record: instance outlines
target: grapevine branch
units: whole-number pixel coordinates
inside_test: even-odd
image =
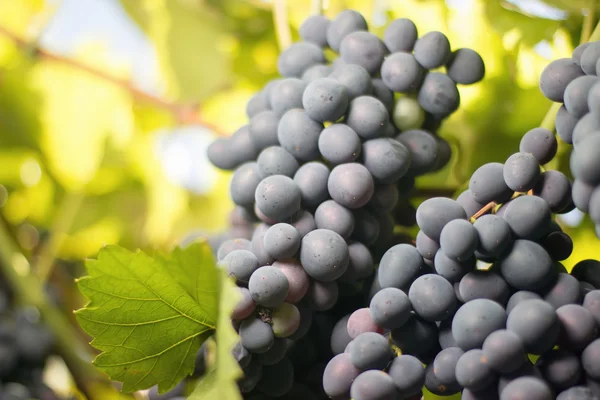
[[[53,53],[41,47],[35,43],[30,42],[9,31],[4,27],[0,25],[0,35],[9,39],[18,47],[33,54],[37,57],[66,65],[87,73],[114,85],[128,92],[133,98],[153,105],[167,111],[173,115],[179,123],[189,125],[199,125],[207,128],[221,136],[226,136],[227,134],[214,125],[203,119],[196,109],[196,106],[192,104],[182,104],[170,101],[147,93],[135,87],[127,80],[113,76],[101,70],[96,69],[74,59]]]
[[[287,48],[291,45],[292,41],[291,32],[288,20],[287,4],[286,0],[273,0],[273,13],[274,23],[276,31],[276,35],[279,47],[281,51]]]
[[[323,12],[323,1],[321,0],[311,0],[311,14],[316,15],[321,15]]]

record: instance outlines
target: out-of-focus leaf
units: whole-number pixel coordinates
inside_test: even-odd
[[[30,187],[24,187],[12,190],[9,194],[7,201],[3,208],[3,212],[7,220],[15,225],[26,221],[26,220],[39,226],[47,226],[48,220],[54,208],[55,185],[47,174],[42,174],[38,182],[34,185]]]
[[[16,1],[8,0],[0,1],[0,25],[17,34],[22,35],[29,33],[31,33],[31,24],[38,22],[34,20],[34,16],[41,17],[39,13],[43,11],[48,2],[41,0],[22,0]]]
[[[542,2],[554,7],[560,8],[560,9],[568,11],[579,14],[581,13],[582,9],[588,8],[590,5],[590,0],[542,0]]]
[[[193,7],[186,3],[178,0],[120,0],[129,14],[147,34],[156,47],[162,72],[167,81],[169,97],[185,101],[195,101],[204,99],[207,95],[228,83],[228,74],[230,67],[226,53],[221,49],[225,37],[221,17],[212,12],[209,8]]]
[[[90,225],[78,230],[73,231],[65,236],[59,250],[59,255],[62,259],[75,260],[85,259],[96,254],[105,245],[115,243],[119,244],[124,226],[123,221],[113,217],[106,217],[97,220]]]
[[[40,114],[42,129],[40,145],[48,162],[48,167],[63,186],[70,190],[80,190],[93,178],[102,160],[106,141],[110,139],[112,145],[116,147],[125,147],[133,133],[132,101],[130,96],[122,89],[84,72],[69,66],[48,61],[39,61],[33,69],[31,78],[33,86],[39,91],[42,104]],[[85,48],[80,58],[96,67],[103,65],[110,70],[115,70],[107,64],[103,51],[95,46]]]

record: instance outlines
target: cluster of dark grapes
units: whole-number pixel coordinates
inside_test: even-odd
[[[558,59],[550,63],[543,72],[540,81],[540,87],[544,95],[554,102],[563,103],[556,117],[556,129],[558,134],[563,141],[574,146],[570,160],[570,170],[575,179],[572,186],[572,198],[575,205],[579,210],[589,214],[596,227],[596,234],[600,238],[600,159],[597,155],[597,151],[600,146],[600,82],[598,76],[600,72],[600,42],[589,42],[580,45],[573,52],[571,58]]]
[[[41,400],[57,400],[61,398],[43,383],[43,372],[48,356],[52,353],[54,342],[54,337],[50,330],[39,321],[39,313],[34,309],[23,307],[13,307],[6,291],[3,288],[0,292],[0,400],[29,400],[34,398]]]
[[[484,78],[484,65],[480,56],[470,48],[452,51],[447,36],[435,31],[419,37],[413,21],[401,18],[389,24],[382,39],[369,32],[362,14],[348,9],[332,20],[320,15],[309,17],[300,28],[301,41],[282,51],[277,63],[282,78],[271,81],[247,103],[249,122],[230,137],[216,140],[208,149],[208,157],[216,167],[234,171],[230,185],[231,198],[236,205],[229,222],[238,237],[220,241],[216,254],[220,266],[236,279],[242,298],[231,317],[241,339],[233,352],[245,374],[238,387],[247,399],[310,399],[346,396],[329,393],[322,383],[331,371],[325,367],[331,358],[345,349],[339,343],[351,341],[346,325],[357,319],[348,315],[364,305],[375,278],[374,267],[391,246],[408,241],[393,232],[396,225],[414,225],[414,210],[409,201],[415,177],[443,168],[451,156],[450,145],[435,133],[442,121],[459,108],[460,99],[456,84],[472,84]],[[340,54],[335,60],[328,60],[326,54]],[[353,395],[356,400],[377,398]],[[445,72],[428,71],[445,67]]]

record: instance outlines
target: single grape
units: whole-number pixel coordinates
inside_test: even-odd
[[[557,114],[555,123],[557,132],[562,141],[568,144],[573,144],[573,132],[576,125],[579,119],[573,116],[569,113],[564,105],[562,105]]]
[[[420,104],[423,109],[439,118],[443,118],[453,113],[458,107],[460,103],[460,95],[455,83],[445,74],[438,72],[430,72],[425,77],[419,90],[417,98]]]
[[[469,189],[473,194],[475,201],[481,204],[486,204],[492,201],[499,203],[504,203],[512,197],[513,191],[507,185],[504,179],[504,164],[494,162],[481,165],[472,175],[469,184]]]
[[[395,104],[395,99],[393,91],[389,89],[382,79],[375,78],[372,79],[373,91],[373,96],[380,100],[385,106],[390,114],[394,108]]]
[[[597,76],[580,76],[571,81],[566,87],[564,94],[564,104],[569,113],[575,117],[580,118],[590,111],[588,104],[588,95],[591,89],[598,80]]]
[[[527,132],[521,139],[519,147],[521,153],[531,153],[540,165],[546,164],[554,158],[557,150],[557,141],[553,133],[545,128],[534,128]]]
[[[433,362],[433,372],[436,378],[444,384],[451,385],[455,385],[458,383],[456,379],[456,365],[460,357],[464,354],[463,350],[457,347],[448,347],[438,353]]]
[[[457,347],[456,342],[453,337],[451,327],[452,323],[452,319],[447,319],[437,323],[439,328],[438,341],[441,348],[444,349],[450,347]]]
[[[596,321],[597,324],[600,328],[600,290],[592,290],[585,294],[584,298],[583,305],[592,315]]]
[[[369,308],[360,308],[352,313],[349,318],[347,324],[347,330],[350,337],[354,340],[359,334],[367,332],[371,332],[382,333],[381,327],[377,326],[372,317]]]
[[[550,304],[556,309],[567,304],[581,304],[581,297],[580,286],[578,280],[572,276],[566,273],[559,273],[555,283],[548,289],[544,295],[544,300]]]
[[[233,170],[238,164],[235,154],[231,152],[230,138],[217,138],[208,146],[207,151],[207,157],[211,164],[220,169],[227,170]]]
[[[583,76],[584,74],[579,64],[571,58],[562,58],[553,61],[544,69],[540,77],[539,84],[541,90],[545,97],[555,102],[564,102],[564,92],[569,83],[579,76]]]
[[[350,101],[347,113],[345,119],[345,123],[351,128],[363,139],[372,139],[381,136],[382,129],[389,121],[389,114],[384,104],[376,98],[371,96],[359,96]]]
[[[310,83],[315,80],[321,78],[325,78],[329,76],[334,69],[329,65],[317,64],[310,67],[304,72],[301,79],[307,83]]]
[[[351,211],[333,200],[327,200],[318,206],[315,212],[315,222],[318,229],[327,229],[335,232],[344,238],[348,238],[353,232],[355,224],[355,220]]]
[[[397,99],[391,115],[394,125],[401,131],[405,131],[422,128],[425,119],[425,113],[415,98],[408,96],[403,96]]]
[[[254,312],[255,308],[255,304],[249,291],[247,288],[239,287],[238,288],[241,298],[236,305],[232,312],[231,316],[233,320],[242,320],[247,318]]]
[[[476,270],[466,274],[460,281],[459,286],[459,293],[464,302],[479,298],[485,298],[495,301],[504,306],[507,302],[511,293],[510,288],[504,279],[497,273],[493,271],[480,270]]]
[[[446,65],[447,74],[455,83],[469,85],[481,81],[485,74],[485,67],[482,57],[475,51],[468,48],[461,48],[453,51]]]
[[[433,69],[438,68],[446,64],[450,59],[452,55],[448,38],[442,33],[437,31],[433,31],[427,33],[416,41],[414,48],[414,55],[420,65],[427,69]]]
[[[269,101],[273,112],[279,117],[280,117],[286,112],[291,109],[298,108],[302,108],[303,103],[302,101],[304,92],[307,86],[306,82],[297,78],[288,78],[282,79],[272,89],[269,94]]]
[[[257,208],[267,217],[278,221],[284,220],[290,217],[300,209],[301,197],[301,193],[297,184],[289,177],[282,175],[274,175],[264,178],[258,185],[255,192],[255,200]]]
[[[355,31],[364,31],[368,30],[367,23],[364,17],[359,12],[352,10],[345,10],[337,14],[335,19],[330,22],[326,34],[327,41],[329,45],[334,51],[339,52],[341,43],[346,36]]]
[[[362,148],[361,140],[354,130],[347,125],[339,123],[331,125],[323,130],[319,137],[318,143],[319,151],[325,160],[334,165],[353,162],[360,156]]]
[[[375,370],[367,370],[369,371],[362,372],[354,381],[351,386],[351,391],[350,393],[353,400],[396,400],[396,388],[391,377],[386,372]]]
[[[476,201],[473,193],[468,189],[460,194],[456,199],[456,200],[465,210],[468,219],[474,215],[481,209],[486,205],[482,204]],[[480,235],[480,244],[483,239]],[[499,232],[503,230],[502,228],[499,228]],[[479,221],[483,216],[477,219]]]
[[[411,284],[408,295],[412,306],[415,312],[421,317],[426,320],[433,321],[439,321],[447,318],[452,315],[456,308],[456,299],[453,287],[447,280],[436,274],[426,274],[418,278]]]
[[[600,288],[600,261],[596,260],[589,259],[580,261],[575,265],[571,271],[571,274],[581,281],[590,282],[595,288]]]
[[[450,221],[456,219],[466,219],[466,213],[462,206],[452,199],[441,197],[433,197],[422,202],[417,209],[416,214],[417,223],[420,229],[428,236],[432,239],[438,241],[440,237],[443,227]]]
[[[535,377],[526,376],[518,378],[508,383],[501,393],[500,400],[553,400],[554,396],[551,390],[543,380]]]
[[[287,357],[285,357],[280,361],[273,365],[264,365],[261,379],[258,381],[257,388],[267,396],[278,397],[283,395],[290,391],[294,381],[294,369],[291,363]]]
[[[349,258],[349,254],[348,247],[344,239],[338,233],[325,229],[316,229],[303,237],[299,257],[303,267],[310,276],[315,279],[326,282],[335,280],[342,276],[348,266]]]
[[[320,134],[323,129],[323,125],[309,117],[305,110],[299,109],[293,109],[288,111],[282,116],[278,126],[278,139],[282,147],[290,153],[297,159],[301,161],[310,161],[319,158],[318,145],[318,139]]]
[[[400,289],[408,288],[409,286],[420,273],[423,266],[423,259],[414,246],[406,244],[400,244],[392,247],[384,254],[379,264],[378,272],[378,281],[382,288],[393,287]]]
[[[464,304],[459,308],[454,316],[452,323],[452,334],[458,346],[466,351],[471,349],[480,347],[488,335],[497,330],[505,328],[506,322],[506,313],[504,309],[500,304],[488,299],[475,299]]]
[[[520,368],[525,363],[526,359],[525,347],[519,336],[511,331],[502,329],[493,332],[485,339],[482,345],[483,355],[486,359],[489,367],[501,374],[509,374],[514,372]]]
[[[340,277],[340,281],[346,283],[354,283],[359,280],[368,278],[373,274],[374,266],[373,256],[367,247],[362,242],[352,241],[348,243],[349,257],[349,263],[345,273]]]
[[[238,382],[238,386],[242,393],[248,393],[255,389],[258,382],[262,376],[262,364],[254,357],[249,363],[243,370],[244,377]]]
[[[460,392],[461,386],[457,383],[453,385],[447,385],[442,382],[435,376],[434,371],[433,363],[429,363],[425,369],[425,383],[424,385],[427,390],[435,395],[440,396],[452,396]]]
[[[387,138],[378,138],[365,141],[362,146],[362,154],[363,164],[378,183],[389,184],[394,183],[404,175],[408,170],[411,164],[411,154],[405,145],[395,139]]]
[[[309,117],[318,122],[335,121],[342,117],[346,111],[349,103],[348,94],[346,87],[334,79],[330,78],[321,78],[313,81],[307,86],[301,99],[301,103]]]
[[[534,187],[540,176],[540,168],[537,159],[530,153],[519,152],[512,155],[505,162],[503,169],[503,176],[507,186],[516,192],[526,192]]]
[[[472,349],[464,353],[458,360],[456,364],[456,380],[462,387],[474,390],[481,390],[493,383],[496,377],[495,373],[489,366],[482,350],[478,349]]]
[[[547,202],[541,198],[536,196],[521,196],[512,200],[508,205],[503,217],[510,227],[513,234],[519,238],[523,239],[536,240],[541,239],[549,229],[552,219],[552,212]]]
[[[400,327],[392,330],[391,337],[393,344],[398,347],[402,354],[408,354],[413,355],[423,361],[424,356],[429,356],[431,352],[439,350],[438,336],[439,332],[437,326],[434,322],[427,321],[412,313],[411,316],[407,322]]]
[[[600,57],[600,44],[596,42],[591,42],[588,46],[587,45],[581,54],[580,61],[581,68],[585,74],[590,75],[596,75],[596,65],[597,61]]]
[[[301,237],[296,228],[289,224],[283,223],[279,223],[270,227],[266,232],[264,238],[264,248],[271,256],[277,260],[289,259],[295,255],[299,249],[301,240]]]
[[[444,227],[440,235],[440,246],[445,255],[450,258],[459,261],[464,261],[472,257],[474,252],[477,248],[478,244],[478,235],[477,231],[469,221],[462,219],[457,219],[448,222]]]
[[[249,119],[251,119],[256,115],[264,111],[270,110],[270,105],[268,97],[262,92],[258,92],[251,97],[246,106],[246,113]]]
[[[425,259],[433,260],[436,254],[440,248],[440,244],[427,236],[426,234],[421,231],[419,231],[416,237],[415,245],[417,250],[421,255]]]
[[[317,206],[327,199],[329,195],[328,192],[327,185],[330,173],[329,168],[323,163],[315,161],[306,163],[299,168],[293,177],[294,182],[295,182],[300,190],[302,202],[302,206],[311,208]]]
[[[259,155],[257,161],[257,165],[260,179],[273,175],[284,175],[289,177],[293,177],[299,167],[298,161],[285,149],[279,146],[271,146],[264,149]],[[241,191],[247,188],[240,188],[240,192],[247,196],[250,196],[248,194],[249,190]],[[254,200],[252,197],[252,202],[240,205],[250,206]],[[234,174],[234,178],[240,169],[239,167]]]
[[[352,340],[348,333],[347,324],[350,314],[348,314],[337,321],[332,331],[330,341],[331,350],[334,355],[336,355],[344,352],[345,349]]]
[[[577,145],[584,139],[589,136],[595,134],[600,128],[600,114],[596,112],[590,112],[577,121],[573,129],[572,138],[572,144]]]
[[[342,60],[347,64],[356,64],[361,66],[367,70],[370,74],[375,74],[380,68],[387,50],[381,39],[377,36],[369,32],[360,30],[350,33],[344,37],[340,44],[339,54]]]
[[[335,306],[339,296],[339,288],[336,281],[328,282],[312,281],[309,286],[306,298],[308,304],[314,311],[325,311],[330,309]]]
[[[523,290],[515,292],[510,298],[508,302],[506,308],[507,313],[510,313],[514,307],[522,301],[532,299],[542,299],[541,295],[530,291]]]
[[[410,151],[410,166],[409,173],[414,176],[421,175],[433,170],[437,161],[439,143],[435,136],[428,132],[423,130],[416,129],[403,132],[395,138],[404,145]]]
[[[392,212],[398,203],[399,199],[399,194],[398,187],[394,184],[379,184],[375,186],[373,195],[367,205],[370,209],[382,212]]]
[[[247,283],[252,275],[259,266],[258,260],[252,252],[247,250],[233,250],[219,263],[224,266],[229,276],[233,276],[238,282]]]
[[[530,290],[535,291],[544,288],[556,276],[556,272],[553,266],[553,261],[543,247],[536,243],[531,241],[519,239],[515,241],[509,252],[502,258],[498,260],[497,265],[502,276],[513,288],[521,290]]]
[[[254,193],[258,185],[264,176],[261,174],[259,165],[255,162],[249,162],[243,164],[236,169],[230,181],[230,195],[233,202],[239,206],[250,207],[254,204]]]
[[[539,180],[533,189],[533,193],[537,196],[543,198],[548,204],[551,211],[555,213],[559,212],[567,206],[572,200],[571,194],[572,190],[572,185],[569,179],[562,172],[553,170],[547,170],[542,173]]]
[[[578,179],[592,185],[596,185],[600,183],[600,160],[594,151],[596,149],[600,146],[600,133],[583,138],[571,155],[572,164],[571,169],[574,176]]]
[[[314,220],[314,216],[309,212],[305,210],[300,210],[292,224],[299,232],[302,237],[303,237],[311,231],[316,229],[316,224]]]
[[[553,307],[548,303],[542,300],[536,299],[521,300],[522,301],[515,305],[508,316],[506,329],[515,333],[520,337],[528,352],[534,354],[540,354],[552,348],[558,338],[560,327],[558,317]]]
[[[258,260],[261,266],[268,265],[272,264],[275,260],[268,254],[264,248],[264,236],[269,227],[266,223],[260,223],[255,229],[252,236],[251,246],[251,250]]]
[[[376,325],[386,329],[393,329],[398,328],[408,321],[412,307],[408,297],[402,290],[391,287],[383,289],[376,293],[371,300],[369,307],[372,318]]]
[[[556,310],[560,326],[559,345],[563,348],[578,352],[583,350],[587,345],[597,338],[599,329],[591,312],[582,306],[577,304],[568,304],[560,307]]]
[[[512,242],[512,235],[510,227],[504,219],[496,215],[488,214],[478,218],[473,225],[478,235],[478,250],[493,257],[500,256],[509,246]]]
[[[275,261],[272,266],[279,269],[286,277],[288,281],[288,294],[285,300],[290,303],[296,303],[304,297],[309,287],[309,278],[299,262],[294,259]]]
[[[461,262],[451,259],[440,250],[435,254],[434,261],[434,266],[436,273],[452,283],[458,282],[468,273],[475,269],[476,259],[473,257],[463,262]]]
[[[357,97],[371,94],[373,91],[373,87],[370,75],[363,67],[353,64],[344,64],[335,68],[329,77],[337,81],[346,87],[348,93],[349,99],[353,99]]]
[[[589,212],[589,204],[592,193],[594,192],[595,186],[576,179],[573,183],[571,193],[572,199],[574,203],[578,209],[584,212]]]
[[[394,20],[388,24],[384,32],[383,37],[384,43],[390,52],[411,52],[417,40],[418,36],[417,28],[412,20],[404,18],[400,18]]]
[[[361,371],[354,366],[350,360],[350,355],[346,353],[341,353],[332,358],[327,365],[323,373],[323,379],[322,383],[326,394],[332,398],[345,397],[349,397],[352,383],[360,373]]]
[[[383,335],[372,332],[366,332],[359,335],[353,340],[353,344],[349,352],[351,361],[358,369],[362,370],[381,369],[385,368],[392,356],[388,341]]]
[[[419,394],[425,382],[425,370],[421,362],[414,356],[404,354],[394,358],[388,369],[388,373],[392,379],[399,395],[407,398]]]
[[[241,344],[252,353],[264,353],[270,349],[274,342],[274,335],[270,325],[253,316],[241,322],[240,329],[239,328],[240,342]]]
[[[396,52],[385,58],[381,67],[381,76],[385,86],[394,92],[403,93],[411,93],[417,91],[421,85],[425,74],[425,70],[416,60],[412,53]]]
[[[566,389],[575,385],[582,379],[583,371],[578,355],[562,349],[554,349],[542,354],[535,364],[538,367],[544,378],[557,392]]]
[[[277,68],[280,75],[287,78],[292,77],[300,78],[305,71],[310,67],[316,64],[324,64],[326,61],[323,51],[319,46],[309,42],[298,42],[291,45],[280,53],[277,63]]]
[[[235,250],[246,250],[251,251],[251,242],[246,239],[230,239],[223,242],[219,247],[217,251],[217,259],[222,260],[230,253]]]
[[[338,203],[348,208],[352,209],[362,207],[367,204],[374,192],[374,183],[373,178],[366,167],[358,163],[348,163],[335,166],[329,175],[328,184],[328,190],[331,197]]]
[[[322,15],[312,15],[304,20],[299,29],[300,36],[304,41],[313,43],[322,48],[327,47],[327,31],[329,27],[330,21],[328,18]]]
[[[556,400],[592,400],[596,399],[590,388],[583,386],[574,386],[561,392],[557,396]]]
[[[590,378],[595,379],[600,379],[600,338],[590,343],[583,351],[581,355],[581,359],[582,365],[586,373]]]
[[[254,271],[249,280],[248,287],[252,295],[252,297],[257,304],[267,307],[276,307],[283,303],[288,294],[289,284],[285,274],[275,267],[271,266],[263,266]]]

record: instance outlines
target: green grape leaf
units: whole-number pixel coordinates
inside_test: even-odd
[[[86,307],[75,312],[80,326],[94,338],[90,344],[101,351],[94,361],[95,365],[112,379],[123,382],[123,391],[130,392],[147,388],[157,384],[161,392],[168,391],[193,371],[196,354],[201,345],[214,331],[217,323],[218,273],[214,260],[210,257],[207,242],[194,244],[182,250],[177,250],[166,260],[159,258],[153,259],[140,250],[134,253],[117,246],[108,246],[100,251],[97,259],[87,261],[86,266],[89,275],[78,280],[78,288],[90,300]],[[198,300],[187,293],[190,284],[185,288],[180,284],[182,275],[193,269],[203,278],[190,277]]]
[[[221,292],[219,298],[219,314],[217,324],[217,330],[215,336],[216,341],[215,362],[199,382],[195,389],[187,400],[206,400],[217,399],[238,400],[242,400],[236,381],[242,377],[242,371],[232,354],[232,350],[239,339],[237,334],[232,326],[230,316],[235,306],[239,300],[240,294],[232,280],[226,276],[225,270],[220,270]]]

